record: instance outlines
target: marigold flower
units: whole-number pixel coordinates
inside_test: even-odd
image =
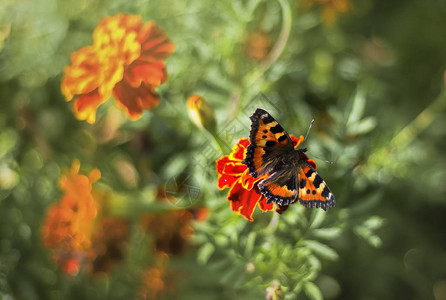
[[[272,211],[274,207],[273,203],[267,204],[267,200],[260,192],[258,188],[258,183],[269,175],[266,175],[254,179],[250,174],[247,167],[242,162],[246,155],[246,149],[250,143],[247,138],[241,138],[236,145],[232,148],[232,152],[228,155],[222,157],[216,161],[216,167],[218,175],[217,187],[221,190],[229,187],[228,198],[232,210],[242,216],[249,221],[253,221],[252,215],[257,204],[263,212]],[[290,135],[295,148],[304,140],[303,135],[296,139],[294,136]],[[278,214],[282,212],[288,207],[278,206],[277,210]],[[312,160],[307,160],[313,165],[316,169],[316,163]]]
[[[141,116],[143,110],[153,108],[159,103],[159,96],[154,90],[167,80],[167,73],[164,61],[174,50],[175,46],[168,38],[165,32],[158,28],[154,22],[143,23],[140,16],[119,14],[112,17],[103,18],[93,33],[93,45],[84,47],[73,53],[71,57],[71,65],[65,68],[61,89],[67,101],[74,100],[73,107],[75,116],[81,120],[85,120],[89,123],[95,123],[97,107],[106,101],[113,95],[119,106],[123,108],[131,119],[136,119]]]
[[[64,193],[60,201],[52,205],[49,209],[43,224],[43,239],[44,245],[54,251],[56,262],[68,273],[74,275],[80,267],[78,266],[84,255],[91,247],[91,238],[94,225],[94,221],[97,215],[99,207],[94,198],[93,183],[97,181],[101,176],[99,170],[93,169],[88,176],[79,173],[80,165],[79,161],[75,160],[70,170],[61,176],[59,184]]]

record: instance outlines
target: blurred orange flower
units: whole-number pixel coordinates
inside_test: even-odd
[[[148,268],[143,272],[140,286],[138,290],[138,298],[152,300],[164,298],[163,296],[167,296],[167,294],[174,292],[176,280],[166,281],[168,274],[167,270],[169,262],[169,257],[165,252],[160,251],[155,254],[155,265]]]
[[[194,231],[190,223],[193,219],[192,213],[183,209],[158,214],[150,213],[143,215],[141,222],[143,228],[148,232],[154,236],[155,242],[155,247],[156,251],[162,251],[168,254],[174,254],[174,255],[182,253],[188,241],[191,237]]]
[[[128,240],[130,232],[130,224],[128,220],[114,217],[106,217],[101,219],[93,235],[92,239],[91,260],[92,258],[91,267],[91,273],[110,272],[114,263],[120,261],[124,260],[126,244]]]
[[[254,58],[259,61],[265,58],[269,52],[271,48],[271,43],[272,45],[271,38],[265,33],[260,31],[252,34],[248,36],[245,42],[245,53],[249,56]]]
[[[153,244],[154,262],[142,275],[141,284],[138,291],[139,298],[146,299],[165,299],[177,298],[176,294],[177,290],[178,272],[169,272],[169,255],[179,255],[183,253],[194,232],[191,224],[194,219],[199,222],[204,221],[208,215],[208,211],[207,207],[191,208],[185,209],[177,209],[172,211],[156,212],[152,212],[143,214],[140,220],[141,227],[144,231],[153,237]],[[159,188],[156,195],[157,200],[162,203],[169,203],[174,201],[178,201],[174,196],[166,192],[165,188]]]
[[[349,9],[349,0],[304,0],[303,5],[304,9],[310,7],[315,4],[321,7],[322,11],[322,19],[326,25],[331,25],[335,24],[340,13],[347,13]]]
[[[222,190],[229,187],[228,198],[232,210],[249,221],[253,221],[252,215],[257,204],[263,212],[270,211],[274,209],[273,203],[267,204],[267,200],[260,192],[258,188],[258,183],[269,175],[266,175],[254,179],[250,174],[247,167],[241,162],[245,159],[246,153],[246,149],[250,143],[247,138],[241,138],[236,145],[232,148],[232,152],[228,155],[222,157],[216,161],[216,167],[218,175],[217,187]],[[294,136],[290,136],[296,148],[304,139],[303,135],[296,139]],[[275,210],[281,214],[288,206],[280,206]],[[312,160],[307,160],[313,165],[316,169],[316,163]]]
[[[93,45],[84,47],[73,53],[71,57],[71,65],[65,68],[61,89],[67,101],[74,100],[73,107],[75,116],[81,120],[85,120],[89,123],[95,123],[97,107],[106,101],[113,95],[117,102],[127,113],[132,120],[141,117],[143,110],[154,108],[159,103],[159,96],[154,90],[167,80],[167,73],[164,61],[174,50],[175,46],[168,38],[165,32],[158,28],[154,22],[142,23],[141,17],[137,15],[129,15],[119,14],[115,16],[103,18],[93,33]]]
[[[85,254],[91,247],[91,238],[94,225],[94,221],[97,215],[99,207],[95,200],[93,184],[101,177],[99,170],[93,169],[88,176],[79,173],[80,165],[79,161],[75,159],[70,170],[61,176],[59,183],[60,187],[64,192],[64,194],[58,203],[53,204],[49,209],[43,224],[43,241],[45,246],[54,251],[56,261],[68,274],[75,275],[79,269],[79,265]]]

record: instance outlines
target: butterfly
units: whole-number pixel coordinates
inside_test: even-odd
[[[306,154],[307,148],[295,149],[292,141],[289,135],[277,121],[265,110],[258,108],[250,118],[252,122],[250,134],[250,145],[247,147],[246,158],[241,162],[247,166],[250,175],[257,178],[265,174],[269,175],[258,183],[259,190],[266,198],[268,203],[274,203],[278,204],[281,211],[285,210],[289,205],[298,201],[305,207],[319,207],[325,210],[335,206],[335,198],[325,182],[308,161]]]

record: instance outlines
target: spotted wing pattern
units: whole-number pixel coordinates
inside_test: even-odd
[[[323,179],[320,176],[314,169],[310,164],[306,164],[300,169],[299,182],[299,201],[303,206],[308,207],[314,207],[321,208],[325,210],[330,207],[334,207],[336,203],[334,196]]]
[[[250,136],[250,144],[247,148],[246,156],[243,162],[248,168],[250,175],[255,178],[268,173],[268,177],[260,181],[258,185],[260,191],[266,198],[268,203],[275,202],[278,206],[278,212],[281,213],[287,209],[289,205],[299,201],[304,207],[315,207],[325,209],[335,206],[335,199],[333,194],[311,164],[307,161],[308,159],[305,154],[306,149],[299,149],[295,150],[291,139],[287,133],[282,127],[269,113],[262,109],[257,109],[250,118],[252,122]]]
[[[246,157],[243,162],[248,168],[251,175],[255,178],[271,171],[277,158],[279,158],[278,154],[284,151],[291,151],[294,149],[292,140],[282,127],[269,113],[262,109],[257,109],[254,114],[250,118],[252,122],[250,137],[250,144],[247,149]]]

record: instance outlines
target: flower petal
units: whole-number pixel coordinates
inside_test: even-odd
[[[164,61],[158,61],[152,60],[148,62],[138,59],[125,69],[125,78],[129,85],[135,88],[139,87],[143,81],[153,87],[157,87],[163,83],[167,80],[167,73],[165,67]]]
[[[235,212],[239,214],[249,221],[253,221],[252,215],[256,205],[260,199],[263,195],[259,194],[255,189],[249,191],[249,190],[244,189],[240,183],[236,181],[236,183],[230,190],[228,195],[228,199],[231,203],[231,209]]]
[[[245,157],[245,154],[247,146],[250,144],[249,140],[245,138],[240,138],[236,145],[232,148],[232,152],[229,154],[229,158],[232,160],[242,161]]]
[[[216,169],[218,174],[222,174],[224,167],[226,164],[227,163],[230,161],[227,155],[222,157],[216,161]]]
[[[219,174],[218,176],[217,183],[217,187],[221,190],[231,187],[238,179],[239,177],[228,175],[223,174]]]
[[[224,170],[227,164],[231,163],[228,156],[223,156],[223,157],[217,160],[216,163],[216,168],[218,176],[217,183],[217,187],[221,190],[225,188],[231,187],[234,183],[239,177],[237,173],[236,176],[235,176],[224,174]]]
[[[88,123],[93,124],[96,118],[96,112],[99,105],[100,105],[108,99],[108,97],[101,96],[98,92],[98,89],[86,94],[83,94],[75,98],[73,105],[74,113],[77,119],[82,120],[86,120]]]
[[[222,172],[224,174],[236,176],[241,176],[247,169],[247,167],[243,164],[240,163],[228,162],[225,166]]]
[[[152,57],[156,59],[162,60],[167,58],[175,49],[175,44],[170,41],[167,37],[166,33],[156,26],[156,24],[152,22],[148,22],[144,24],[139,32],[138,39],[142,45],[142,51],[141,56],[147,56]]]
[[[304,138],[303,136],[300,136],[297,138],[292,135],[290,135],[290,137],[293,142],[294,148],[296,148],[301,144],[299,143],[303,142]]]
[[[121,105],[126,111],[130,118],[134,120],[140,118],[144,109],[149,109],[153,108],[157,106],[159,102],[159,95],[154,91],[152,87],[146,84],[142,83],[138,88],[134,88],[128,84],[124,79],[116,85],[113,91],[117,103]]]
[[[75,95],[89,93],[96,89],[101,83],[101,76],[98,76],[101,66],[95,49],[91,46],[87,46],[75,51],[71,56],[71,60],[72,64],[64,68],[64,76],[62,80],[61,90],[67,101],[70,101]]]
[[[267,203],[267,199],[263,196],[259,201],[258,203],[261,210],[264,212],[270,211],[274,210],[274,203],[272,202],[268,204]]]
[[[317,170],[317,166],[315,161],[312,159],[307,159],[307,162],[311,165],[312,165],[315,170]]]
[[[256,178],[252,177],[249,173],[249,170],[246,168],[244,173],[242,174],[241,183],[244,188],[250,190],[254,188],[256,183],[266,178],[268,175],[266,174],[262,176]]]

